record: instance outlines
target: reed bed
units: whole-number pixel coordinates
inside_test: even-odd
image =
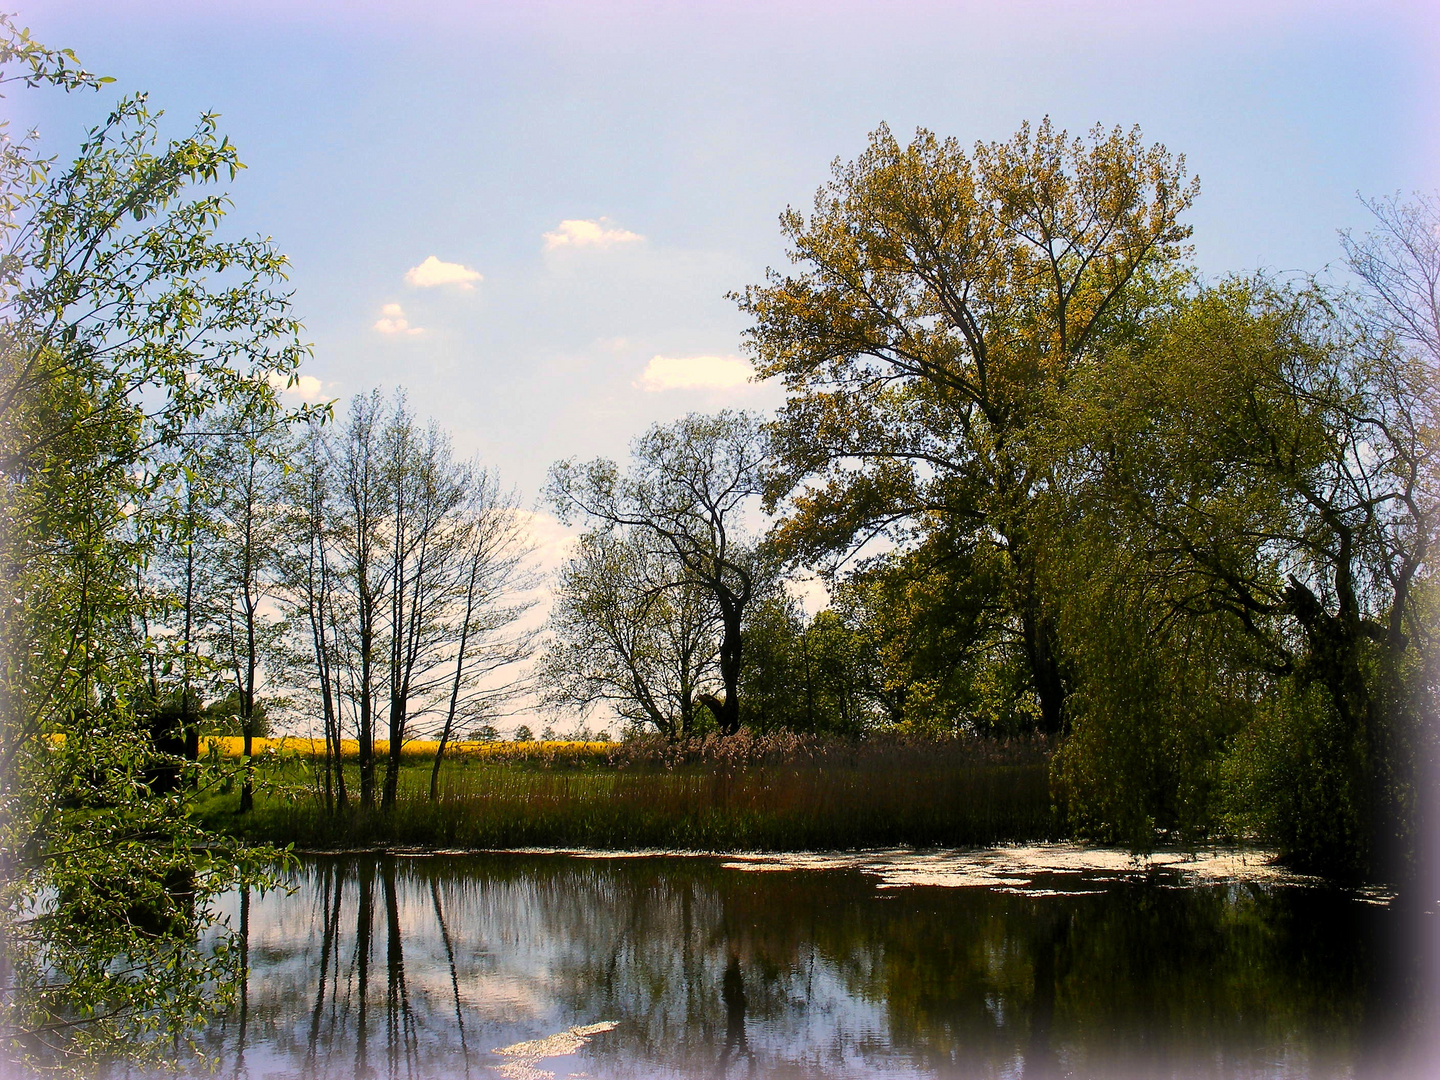
[[[1042,743],[998,743],[986,740],[871,739],[860,742],[799,737],[748,737],[672,743],[640,739],[620,744],[582,744],[586,750],[545,756],[459,755],[443,767],[437,800],[428,799],[429,769],[417,761],[403,769],[397,804],[391,812],[328,811],[317,787],[279,789],[258,799],[254,813],[243,818],[218,808],[210,812],[217,825],[245,836],[312,848],[392,845],[484,849],[524,847],[655,848],[694,850],[818,850],[900,845],[961,846],[1043,840],[1059,836],[1048,787],[1048,748]],[[293,759],[282,771],[296,781],[302,762]]]

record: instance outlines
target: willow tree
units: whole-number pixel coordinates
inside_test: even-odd
[[[1003,142],[980,143],[970,152],[923,129],[904,147],[882,125],[858,160],[836,164],[809,217],[791,208],[780,218],[796,273],[774,273],[736,298],[754,321],[747,338],[760,376],[783,379],[788,397],[775,426],[779,462],[766,491],[771,506],[790,500],[777,537],[796,558],[834,561],[882,534],[904,546],[939,532],[957,550],[993,549],[1006,569],[999,603],[1007,641],[1023,655],[1045,731],[1059,732],[1065,724],[1066,669],[1046,579],[1049,529],[1056,516],[1056,479],[1045,435],[1054,404],[1080,369],[1104,363],[1110,341],[1124,337],[1179,265],[1190,230],[1178,220],[1197,193],[1182,163],[1159,145],[1145,146],[1138,130],[1095,131],[1073,139],[1046,121]]]

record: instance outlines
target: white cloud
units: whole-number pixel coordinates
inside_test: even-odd
[[[384,305],[381,311],[381,318],[373,324],[373,329],[383,334],[391,335],[398,334],[412,335],[421,333],[423,328],[410,326],[407,318],[400,304],[396,303],[389,303]]]
[[[287,386],[289,378],[278,373],[271,373],[267,378],[268,384],[281,393],[297,397],[304,402],[315,402],[321,397],[322,385],[319,379],[310,375],[300,375],[294,386]]]
[[[579,539],[580,529],[562,524],[554,515],[544,511],[516,509],[514,515],[534,545],[530,563],[546,576],[546,581],[541,588],[548,598],[548,576],[570,558]]]
[[[405,280],[409,285],[420,288],[429,288],[450,285],[456,285],[464,289],[472,289],[474,283],[484,280],[480,273],[459,263],[445,262],[432,255],[406,272]]]
[[[564,247],[589,247],[606,248],[619,244],[642,241],[644,237],[634,232],[609,226],[607,217],[596,220],[572,219],[562,220],[554,231],[543,233],[546,250]]]
[[[655,355],[649,362],[635,386],[648,392],[676,389],[705,388],[718,389],[733,388],[747,384],[753,375],[753,369],[747,361],[737,356],[710,356],[670,357]]]

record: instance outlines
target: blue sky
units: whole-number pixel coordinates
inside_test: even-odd
[[[1186,157],[1203,190],[1192,215],[1198,263],[1207,271],[1319,269],[1337,258],[1336,229],[1365,225],[1356,196],[1440,185],[1440,20],[1422,4],[814,3],[277,3],[271,1],[43,0],[18,12],[43,42],[73,47],[88,67],[118,78],[106,97],[13,92],[4,105],[62,154],[118,91],[147,90],[177,128],[213,109],[250,168],[233,187],[235,228],[271,234],[292,259],[295,302],[316,352],[308,370],[325,398],[404,384],[418,412],[434,416],[533,500],[549,463],[562,456],[618,455],[643,426],[697,409],[776,404],[777,390],[735,383],[742,317],[723,296],[785,263],[777,217],[787,204],[806,207],[835,157],[851,159],[881,120],[903,138],[919,124],[967,142],[1008,137],[1022,121],[1047,115],[1071,130],[1131,123]]]

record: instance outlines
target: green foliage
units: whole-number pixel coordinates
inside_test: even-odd
[[[1223,760],[1227,817],[1237,831],[1265,837],[1291,863],[1341,879],[1362,880],[1372,872],[1370,766],[1363,736],[1336,711],[1323,687],[1314,683],[1302,687],[1287,682],[1231,747]]]
[[[1334,875],[1403,877],[1413,869],[1414,798],[1410,764],[1422,723],[1428,628],[1419,602],[1429,582],[1428,554],[1440,524],[1434,389],[1420,365],[1326,293],[1259,280],[1233,280],[1180,297],[1103,369],[1087,373],[1071,414],[1074,436],[1065,453],[1080,511],[1070,532],[1066,618],[1073,662],[1075,738],[1057,758],[1057,775],[1077,822],[1092,831],[1140,843],[1156,828],[1201,838],[1222,823],[1280,847],[1293,864]]]
[[[773,427],[778,460],[767,479],[768,504],[789,503],[775,540],[789,556],[811,564],[846,557],[880,534],[906,549],[939,535],[947,551],[982,557],[996,581],[985,626],[991,640],[1020,658],[1043,730],[1059,735],[1065,724],[1065,663],[1043,567],[1052,543],[1051,526],[1065,512],[1048,451],[1052,420],[1077,373],[1102,360],[1109,345],[1128,336],[1184,253],[1189,230],[1178,222],[1197,190],[1164,146],[1144,146],[1138,131],[1096,130],[1074,139],[1045,121],[1003,142],[977,144],[972,153],[923,129],[904,147],[882,125],[856,161],[836,164],[809,217],[791,209],[781,218],[797,270],[736,297],[755,321],[747,336],[762,376],[784,378],[788,397]],[[939,669],[925,677],[933,721],[945,722],[951,690]],[[1009,697],[1008,666],[1004,660],[985,676],[991,696]]]
[[[240,691],[231,690],[228,694],[206,705],[198,714],[202,735],[240,736],[244,734],[246,723],[242,715]],[[251,721],[251,733],[253,738],[268,738],[272,732],[266,705],[263,701],[255,701]]]
[[[889,720],[910,730],[938,735],[966,732],[1007,738],[1035,731],[1041,719],[1024,651],[1007,619],[1005,556],[990,542],[967,545],[946,534],[934,533],[913,550],[877,559],[836,587],[835,606],[857,630],[865,652],[874,658],[870,692],[884,705]]]
[[[741,681],[742,718],[746,727],[755,732],[782,731],[858,735],[882,722],[884,714],[870,690],[875,678],[864,641],[834,610],[824,609],[807,622],[793,601],[782,595],[769,598],[754,606],[746,625],[746,654]]]
[[[1234,627],[1226,620],[1174,620],[1167,605],[1138,586],[1132,568],[1092,566],[1088,582],[1078,582],[1067,603],[1067,641],[1073,661],[1072,731],[1053,759],[1052,776],[1058,801],[1067,809],[1069,824],[1081,835],[1146,851],[1160,839],[1191,844],[1214,839],[1223,828],[1219,760],[1229,741],[1251,718],[1259,679],[1247,678]]]
[[[778,459],[767,474],[767,505],[785,509],[770,542],[789,559],[834,570],[863,557],[835,589],[836,609],[874,673],[868,693],[911,730],[1041,731],[1071,737],[1055,761],[1056,790],[1078,830],[1145,848],[1166,833],[1196,842],[1229,827],[1279,845],[1294,863],[1330,873],[1398,878],[1413,873],[1421,764],[1434,759],[1435,629],[1424,613],[1440,531],[1439,198],[1371,202],[1377,234],[1344,242],[1358,293],[1258,278],[1201,283],[1186,266],[1181,215],[1196,194],[1181,161],[1119,129],[1074,140],[1045,123],[968,152],[923,130],[905,147],[882,126],[855,162],[837,162],[809,217],[791,209],[781,218],[796,268],[740,295],[761,376],[784,379],[788,398],[771,431]],[[778,617],[767,624],[782,673],[799,631]],[[864,561],[877,537],[891,542],[887,554]]]
[[[237,881],[271,881],[264,859],[207,835],[192,814],[194,794],[223,781],[225,767],[187,761],[167,744],[167,704],[181,687],[162,684],[164,646],[148,630],[171,599],[148,588],[143,571],[155,551],[182,531],[169,483],[194,465],[179,449],[187,433],[223,407],[278,421],[272,378],[288,379],[305,353],[283,284],[285,260],[267,238],[224,239],[218,232],[228,204],[222,196],[198,191],[243,167],[209,115],[188,135],[167,141],[142,96],[118,102],[64,169],[33,156],[30,143],[4,142],[4,258],[0,270],[0,639],[0,907],[8,972],[0,1002],[6,1057],[35,1055],[62,1066],[104,1049],[137,1058],[182,1054],[196,1025],[227,1002],[235,969],[223,927],[215,950],[201,936],[216,922],[209,899]],[[73,88],[103,83],[76,67],[73,56],[44,49],[0,19],[0,62],[20,64],[23,82]]]

